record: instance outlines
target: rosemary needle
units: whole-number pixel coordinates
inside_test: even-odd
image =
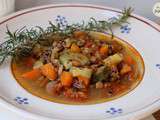
[[[112,31],[113,26],[120,26],[124,23],[127,23],[127,20],[133,10],[130,6],[130,8],[124,9],[121,16],[120,14],[118,17],[118,18],[107,20],[108,21],[104,20],[98,21],[94,18],[90,18],[90,21],[86,23],[84,22],[83,21],[81,25],[80,23],[68,25],[63,29],[62,30],[59,24],[54,24],[51,22],[49,22],[49,27],[45,28],[47,29],[40,28],[42,27],[36,26],[36,27],[31,29],[27,29],[26,27],[21,28],[20,30],[16,30],[15,32],[11,32],[7,26],[7,33],[6,31],[7,36],[6,40],[4,43],[0,44],[0,64],[2,64],[7,57],[11,56],[14,58],[20,58],[28,55],[31,53],[34,46],[34,45],[42,40],[47,39],[47,38],[49,35],[58,34],[65,36],[71,36],[73,32],[78,30],[81,31],[86,31],[86,32],[90,31],[105,32],[107,31],[111,33],[113,38],[113,29]]]

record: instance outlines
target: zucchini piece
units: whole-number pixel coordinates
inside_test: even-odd
[[[100,67],[99,67],[95,73],[93,75],[93,80],[90,82],[95,83],[101,81],[108,81],[109,76],[111,73],[111,69],[107,66],[102,66]]]
[[[79,62],[81,63],[79,64],[83,65],[81,66],[89,64],[89,59],[85,56],[80,53],[76,53],[66,52],[64,53],[59,57],[60,61],[64,66],[67,70],[68,69],[72,66],[70,62],[70,61],[75,60]]]
[[[70,71],[73,75],[75,77],[82,76],[87,78],[91,78],[92,72],[92,70],[87,68],[83,68],[73,67],[70,69]]]
[[[68,58],[70,58],[69,54],[65,53],[63,54],[59,57],[60,61],[66,69],[69,69],[71,66],[70,59]]]
[[[105,59],[103,61],[105,65],[110,66],[119,64],[123,59],[123,55],[121,53],[117,53],[113,55],[108,57]]]

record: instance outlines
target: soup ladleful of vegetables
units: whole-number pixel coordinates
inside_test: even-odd
[[[144,69],[143,62],[139,54],[133,47],[126,43],[114,37],[113,39],[108,35],[96,32],[75,31],[71,37],[64,38],[59,35],[53,35],[52,38],[51,44],[37,43],[34,47],[30,56],[22,58],[20,61],[13,60],[12,65],[12,71],[18,83],[28,91],[33,94],[40,97],[54,102],[70,104],[90,104],[102,102],[114,99],[119,97],[127,93],[138,85],[141,80],[143,76]]]

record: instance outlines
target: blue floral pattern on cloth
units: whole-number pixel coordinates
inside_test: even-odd
[[[123,111],[121,108],[117,109],[112,107],[111,109],[110,107],[110,109],[105,112],[112,115],[114,115],[121,114]]]
[[[159,70],[160,68],[160,64],[156,64],[156,66]]]
[[[55,20],[58,25],[59,23],[60,28],[62,29],[66,28],[66,27],[68,23],[66,19],[66,17],[58,15],[57,16]]]
[[[17,97],[14,99],[18,104],[29,104],[28,99],[27,98]]]
[[[130,33],[131,29],[132,28],[128,26],[130,25],[124,25],[120,27],[121,31],[121,33]]]

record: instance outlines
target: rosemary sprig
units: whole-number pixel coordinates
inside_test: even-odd
[[[47,42],[46,38],[50,35],[57,34],[59,34],[63,36],[71,36],[73,32],[78,30],[83,31],[89,32],[90,31],[105,32],[107,31],[111,33],[113,37],[113,27],[116,26],[120,26],[124,23],[127,23],[127,19],[128,19],[130,15],[133,10],[132,8],[128,8],[123,10],[122,15],[120,15],[116,18],[107,20],[102,20],[100,21],[93,18],[90,18],[89,22],[85,23],[84,20],[80,25],[80,23],[68,25],[64,28],[62,29],[60,25],[61,24],[54,24],[51,22],[49,22],[49,27],[48,27],[45,29],[42,28],[38,26],[34,28],[30,29],[28,29],[25,27],[19,30],[14,31],[16,32],[12,32],[7,28],[7,33],[6,31],[7,37],[7,41],[3,42],[5,43],[0,44],[0,64],[2,64],[7,57],[11,56],[15,58],[20,58],[26,56],[30,54],[35,44],[40,42],[42,40],[46,40],[46,42]]]

